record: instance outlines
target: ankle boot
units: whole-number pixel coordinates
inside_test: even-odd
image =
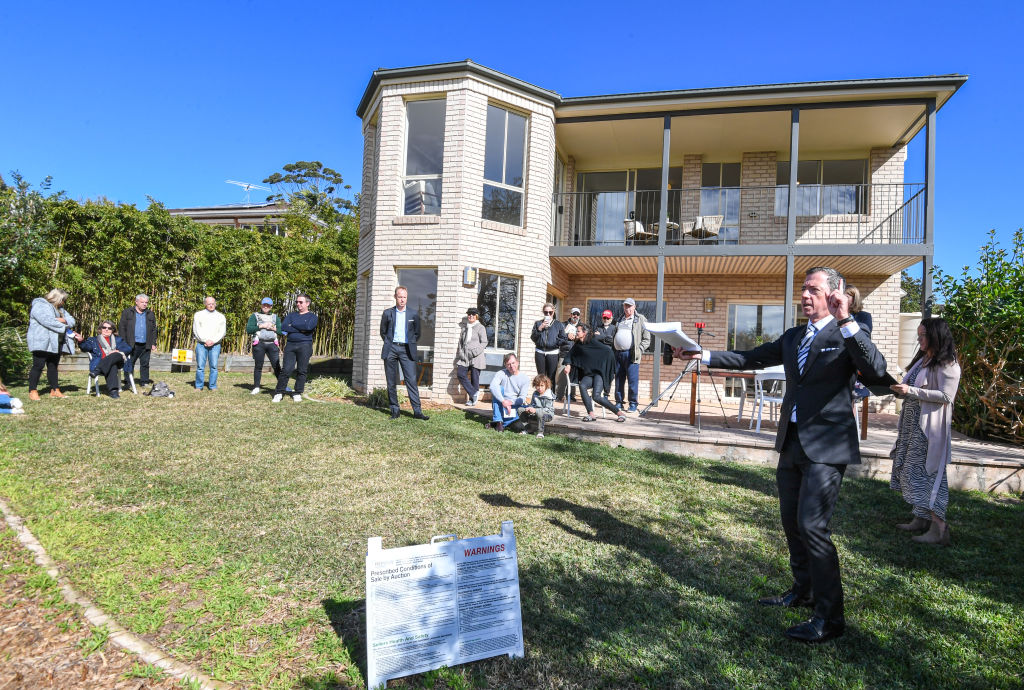
[[[912,537],[913,541],[920,543],[933,544],[948,546],[950,543],[950,532],[948,522],[940,529],[937,522],[932,521],[928,531],[921,535]]]
[[[917,531],[922,530],[929,526],[930,521],[924,518],[914,516],[911,522],[896,525],[897,529],[908,531]]]
[[[62,393],[59,389],[53,389],[49,394],[50,397],[55,398],[63,398],[68,397]]]
[[[34,401],[38,401],[41,399],[37,390],[30,390],[28,394],[29,401],[30,400]]]

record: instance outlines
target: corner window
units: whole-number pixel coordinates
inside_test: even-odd
[[[397,284],[405,286],[408,292],[407,310],[417,315],[420,323],[420,333],[417,345],[417,372],[418,384],[430,387],[432,383],[434,345],[435,341],[436,308],[437,296],[437,268],[398,268],[397,273]]]
[[[522,217],[527,118],[523,116],[490,104],[487,111],[482,218],[511,225],[522,226]]]
[[[441,208],[444,140],[444,126],[446,106],[445,100],[410,101],[406,104],[407,126],[405,173],[403,180],[405,215],[439,215]]]
[[[480,272],[478,299],[479,321],[485,328],[488,340],[488,347],[495,348],[506,351],[517,351],[518,317],[521,289],[521,279],[505,276]]]

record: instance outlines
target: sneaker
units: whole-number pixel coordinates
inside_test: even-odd
[[[11,414],[15,415],[24,414],[25,414],[25,410],[22,408],[14,408],[11,410]]]
[[[631,404],[628,409],[627,412],[632,413],[636,413],[638,410],[638,405],[634,404]]]
[[[283,394],[275,394],[272,399],[272,403],[277,403],[281,402],[283,398]]]
[[[500,422],[494,422],[492,427],[495,431],[499,432],[503,432],[504,430],[504,426],[503,422],[498,421]]]
[[[300,394],[293,394],[292,399],[296,402],[302,402],[303,396]]]
[[[544,438],[545,434],[543,432],[539,432],[536,436],[538,438]]]
[[[109,397],[112,399],[118,399],[120,398],[119,391],[115,389],[109,392]]]
[[[258,387],[254,387],[251,391],[252,396],[253,395],[257,395],[260,393],[261,389]]]
[[[17,398],[10,398],[10,407],[14,410],[18,410],[23,408],[23,404],[21,400]]]

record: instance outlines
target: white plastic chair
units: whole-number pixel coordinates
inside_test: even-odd
[[[96,397],[100,397],[100,374],[94,375],[90,373],[88,377],[86,394],[91,396],[91,389],[95,386],[95,393]],[[130,372],[127,376],[132,392],[137,395],[137,391],[133,376]]]
[[[756,431],[760,432],[764,405],[769,403],[769,421],[776,421],[776,405],[781,406],[783,399],[785,387],[785,375],[783,366],[778,366],[755,372],[754,379],[754,404],[757,408],[757,416]],[[753,414],[751,414],[750,427],[754,426]]]

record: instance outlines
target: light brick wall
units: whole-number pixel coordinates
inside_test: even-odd
[[[397,267],[438,267],[438,278],[432,390],[421,390],[421,395],[446,400],[459,393],[454,364],[456,344],[467,307],[477,305],[477,288],[462,286],[462,271],[468,266],[521,279],[519,348],[525,374],[533,372],[532,343],[529,338],[534,316],[544,302],[551,274],[548,256],[551,217],[550,192],[553,184],[554,116],[550,105],[481,79],[469,76],[421,83],[385,85],[371,111],[377,114],[379,137],[373,204],[373,228],[362,237],[371,239],[366,255],[360,246],[360,288],[364,271],[369,275],[369,305],[357,305],[357,313],[370,322],[356,345],[354,370],[366,374],[353,381],[362,391],[386,385],[377,329],[381,312],[392,306]],[[529,118],[523,228],[486,221],[481,219],[487,105],[491,103],[526,114]],[[437,216],[404,216],[401,181],[405,154],[405,99],[434,96],[446,99],[441,215]],[[356,301],[367,302],[361,290]]]

